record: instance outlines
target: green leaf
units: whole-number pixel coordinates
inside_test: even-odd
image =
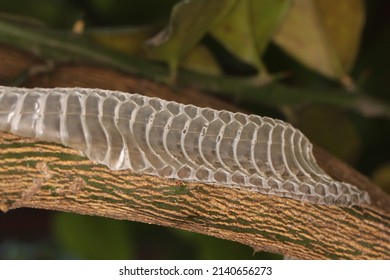
[[[236,6],[211,32],[212,35],[228,50],[238,58],[258,68],[261,68],[260,56],[256,48],[256,44],[253,32],[253,27],[251,23],[251,19],[250,4],[248,0],[241,0]]]
[[[293,0],[293,4],[285,20],[274,37],[274,41],[282,48],[293,57],[309,68],[318,72],[330,78],[339,79],[345,79],[354,64],[358,50],[363,26],[365,9],[364,10],[363,0],[342,0],[338,1],[320,0]]]
[[[129,259],[133,257],[133,250],[130,236],[125,223],[126,222],[93,216],[87,216],[65,213],[58,213],[54,222],[54,231],[59,243],[77,257],[84,259]]]
[[[195,72],[211,75],[219,75],[222,73],[220,68],[214,57],[210,51],[205,47],[201,45],[198,45],[186,56],[180,64],[182,67]]]
[[[226,15],[229,10],[236,4],[236,0],[221,0],[217,1],[199,0],[182,1],[175,5],[172,12],[169,25],[164,30],[148,41],[149,54],[156,58],[167,62],[171,71],[171,75],[175,76],[179,62],[191,51],[204,35],[207,32],[222,18]]]
[[[288,10],[291,0],[241,0],[236,6],[212,31],[212,34],[233,54],[238,58],[248,63],[262,71],[267,72],[261,60],[263,54],[276,29]]]
[[[256,41],[257,50],[262,56],[272,37],[279,27],[284,20],[288,12],[291,5],[292,0],[250,0],[251,8],[250,6],[251,14],[251,18],[253,26],[254,37]]]

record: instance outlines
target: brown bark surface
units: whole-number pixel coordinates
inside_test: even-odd
[[[334,178],[348,182],[368,191],[373,205],[362,207],[346,207],[314,205],[290,199],[261,194],[244,190],[164,179],[132,173],[128,171],[111,171],[104,166],[93,163],[74,150],[60,145],[19,137],[6,133],[0,133],[0,208],[3,212],[21,207],[26,207],[56,210],[150,223],[184,229],[239,242],[260,250],[274,252],[298,258],[390,259],[390,198],[365,177],[319,148],[315,150],[317,161]],[[180,91],[159,83],[107,69],[87,66],[68,66],[57,66],[53,71],[29,77],[23,85],[27,87],[70,87],[77,86],[119,90],[157,96],[169,100],[234,111],[239,111],[235,107],[201,92],[186,88]],[[41,62],[34,57],[0,45],[0,83],[4,84],[30,68],[36,71]]]

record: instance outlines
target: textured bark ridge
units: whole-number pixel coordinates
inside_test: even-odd
[[[161,177],[248,189],[265,194],[287,197],[319,204],[332,204],[349,205],[370,203],[369,195],[350,184],[332,179],[317,164],[312,152],[312,145],[302,133],[287,123],[270,118],[197,107],[145,96],[114,91],[80,88],[30,89],[11,87],[0,87],[0,129],[21,136],[33,137],[42,140],[60,143],[78,150],[94,161],[105,165],[114,170],[129,170],[142,174],[155,175]]]

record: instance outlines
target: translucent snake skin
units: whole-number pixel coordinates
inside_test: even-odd
[[[193,181],[251,190],[266,194],[291,198],[312,203],[332,205],[358,205],[370,202],[369,194],[350,184],[334,180],[318,166],[312,153],[312,145],[301,132],[285,122],[265,117],[197,107],[134,94],[96,89],[76,88],[31,89],[0,86],[0,129],[21,136],[32,137],[65,145],[80,151],[93,161],[107,166],[113,170],[127,169],[134,172],[187,181]]]

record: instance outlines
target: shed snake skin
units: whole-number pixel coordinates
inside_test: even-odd
[[[187,181],[193,181],[251,190],[265,194],[291,198],[311,203],[333,205],[358,205],[370,202],[369,194],[350,184],[334,180],[318,166],[312,152],[312,145],[302,133],[286,122],[270,118],[198,107],[135,94],[97,89],[77,88],[35,88],[31,89],[0,86],[0,130],[19,135],[62,144],[81,151],[88,158],[113,170],[130,170],[134,172]]]

